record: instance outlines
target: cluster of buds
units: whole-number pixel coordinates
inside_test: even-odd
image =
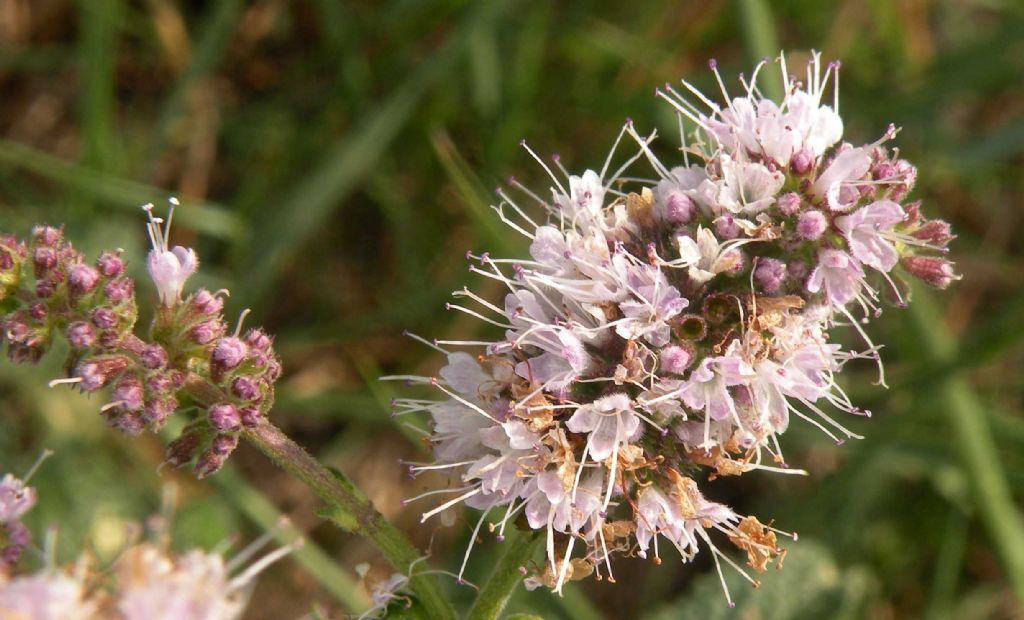
[[[35,227],[27,245],[8,235],[0,235],[0,301],[7,311],[0,321],[0,339],[8,344],[8,355],[16,362],[36,362],[49,346],[55,334],[64,334],[75,355],[82,356],[116,350],[131,333],[137,318],[133,281],[123,275],[124,266],[118,252],[104,252],[92,265],[64,238],[62,229],[46,226]]]
[[[241,335],[241,318],[234,334],[228,335],[223,313],[225,290],[214,293],[201,289],[182,299],[185,282],[199,266],[195,251],[169,244],[170,221],[177,201],[172,199],[167,223],[152,214],[152,204],[144,207],[149,216],[148,231],[152,247],[145,264],[160,297],[147,342],[134,334],[137,315],[134,281],[126,275],[120,252],[103,252],[92,265],[64,239],[62,229],[38,226],[27,244],[9,235],[0,235],[0,343],[7,343],[9,357],[16,362],[37,361],[49,347],[55,333],[63,334],[70,346],[67,378],[52,380],[51,385],[69,384],[88,394],[109,389],[111,399],[99,408],[104,418],[112,426],[130,435],[160,430],[171,415],[187,406],[198,405],[205,413],[187,425],[181,436],[169,445],[166,461],[177,468],[193,462],[199,478],[217,471],[237,445],[242,429],[258,425],[273,404],[274,385],[282,370],[269,336],[258,328]]]
[[[943,288],[957,277],[944,254],[952,236],[946,222],[924,219],[918,203],[902,204],[914,183],[917,169],[882,146],[897,133],[891,126],[877,143],[857,147],[842,141],[843,125],[838,113],[838,63],[824,67],[815,53],[803,81],[789,76],[784,58],[778,59],[785,96],[780,103],[763,98],[755,85],[762,61],[739,97],[730,97],[713,62],[711,68],[724,96],[724,107],[684,81],[686,96],[669,85],[656,92],[679,113],[682,162],[665,162],[652,151],[653,134],[642,137],[628,120],[601,170],[571,176],[554,157],[557,173],[528,149],[553,180],[550,200],[512,180],[510,186],[546,211],[547,222],[537,222],[502,188],[495,209],[503,221],[530,240],[530,258],[519,260],[470,255],[472,271],[508,289],[502,305],[465,289],[450,306],[505,330],[498,341],[423,341],[448,355],[439,377],[395,377],[436,387],[443,399],[398,399],[395,413],[427,412],[432,418],[434,463],[413,464],[411,472],[450,470],[460,480],[450,488],[426,493],[450,495],[423,519],[463,503],[482,511],[472,539],[486,521],[500,540],[508,524],[524,514],[526,527],[546,533],[546,560],[526,582],[559,590],[568,581],[592,576],[613,580],[611,557],[616,554],[660,558],[659,540],[670,543],[685,562],[709,548],[716,566],[726,561],[756,585],[756,581],[716,545],[721,536],[746,554],[748,566],[760,572],[782,555],[777,536],[788,534],[706,498],[697,481],[758,471],[806,474],[786,463],[780,440],[793,417],[815,426],[838,443],[855,436],[831,412],[868,416],[851,402],[835,379],[849,359],[874,359],[885,382],[878,351],[860,325],[879,313],[883,291],[899,305],[905,300],[904,274]],[[832,329],[852,325],[866,341],[866,351],[846,351],[829,339]],[[638,149],[613,173],[610,165],[621,140],[634,140]],[[831,76],[836,90],[831,105],[822,101]],[[646,172],[625,174],[637,162],[648,164]],[[479,355],[448,348],[481,347]],[[683,124],[694,127],[689,142]]]
[[[75,564],[75,571],[67,571],[53,564],[55,539],[48,538],[47,566],[35,573],[13,575],[0,570],[0,617],[30,620],[50,620],[54,618],[140,620],[198,618],[213,620],[232,620],[241,617],[257,576],[268,567],[302,545],[301,538],[252,560],[288,523],[284,520],[272,531],[266,533],[231,558],[225,558],[220,553],[194,549],[177,555],[169,547],[170,538],[161,526],[163,518],[155,518],[152,540],[136,542],[124,550],[109,570],[92,571],[89,557],[85,555]]]

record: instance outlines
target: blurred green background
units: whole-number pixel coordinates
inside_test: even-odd
[[[784,48],[796,73],[812,47],[842,61],[841,109],[849,141],[873,142],[891,121],[904,128],[895,142],[920,171],[916,192],[927,213],[955,223],[953,254],[965,278],[943,294],[917,290],[911,311],[891,310],[869,330],[885,347],[890,390],[873,386],[874,367],[847,367],[844,385],[875,417],[848,423],[867,438],[838,448],[810,430],[794,427],[784,438],[789,461],[813,472],[807,479],[756,474],[708,484],[706,495],[800,533],[781,572],[769,572],[760,591],[733,584],[740,609],[727,610],[707,556],[691,566],[621,561],[618,584],[574,583],[564,598],[518,591],[510,609],[555,618],[1018,618],[1024,593],[1024,529],[1018,507],[1024,475],[1022,380],[1024,365],[1024,173],[1024,8],[1009,0],[582,2],[417,0],[338,1],[0,0],[0,229],[25,235],[34,222],[66,223],[69,238],[88,251],[121,246],[140,277],[145,238],[140,204],[177,194],[185,204],[176,223],[175,240],[196,246],[205,266],[191,284],[231,288],[230,315],[252,306],[250,325],[262,323],[274,334],[285,364],[275,422],[326,462],[347,471],[440,567],[457,570],[472,524],[462,515],[451,524],[417,523],[422,504],[401,509],[399,501],[431,484],[406,480],[398,458],[423,458],[423,444],[387,414],[395,386],[375,381],[382,372],[436,372],[440,356],[400,335],[404,328],[428,336],[472,338],[483,333],[480,324],[443,308],[450,291],[469,283],[495,300],[501,291],[468,276],[465,250],[520,255],[526,247],[487,208],[494,187],[510,175],[547,186],[517,144],[524,136],[542,154],[557,151],[572,170],[599,166],[624,117],[673,137],[673,116],[652,96],[654,86],[684,77],[712,91],[706,59],[716,57],[726,76],[749,70],[755,60]],[[40,538],[47,523],[61,524],[60,556],[69,562],[84,545],[109,562],[124,544],[125,526],[158,511],[163,487],[178,488],[175,546],[211,546],[231,537],[250,540],[285,512],[314,543],[263,575],[247,618],[297,618],[317,605],[336,618],[369,605],[353,566],[369,561],[377,579],[390,572],[371,546],[318,520],[313,496],[245,446],[224,471],[202,484],[174,471],[157,472],[165,439],[123,437],[105,428],[95,401],[44,384],[62,371],[56,353],[34,368],[0,365],[0,472],[22,472],[44,446],[57,452],[33,479],[42,498],[28,520]],[[467,577],[482,582],[501,548],[489,539],[475,550]],[[455,600],[469,601],[472,592],[445,581]],[[140,297],[156,298],[143,278]]]

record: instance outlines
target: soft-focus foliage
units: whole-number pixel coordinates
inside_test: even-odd
[[[351,473],[385,514],[403,524],[436,565],[457,570],[475,520],[458,516],[452,526],[418,525],[419,507],[401,508],[400,500],[434,487],[437,481],[404,479],[395,459],[424,460],[419,434],[387,416],[394,387],[372,381],[379,373],[436,374],[436,355],[400,335],[403,329],[444,338],[493,338],[496,333],[444,308],[449,292],[472,282],[458,258],[466,251],[522,256],[527,246],[491,216],[492,188],[513,171],[528,186],[544,181],[517,144],[524,136],[544,156],[556,148],[571,169],[598,168],[627,111],[656,123],[663,137],[676,134],[670,110],[651,95],[654,86],[686,76],[707,93],[715,86],[705,62],[713,56],[727,76],[757,61],[744,25],[754,2],[572,3],[570,8],[538,3],[261,1],[204,3],[12,0],[0,15],[0,229],[26,235],[35,221],[61,222],[85,254],[120,245],[142,295],[158,299],[148,282],[139,204],[182,198],[172,245],[195,247],[205,263],[189,286],[232,289],[228,317],[248,306],[272,334],[285,368],[272,418],[326,461]],[[952,246],[964,279],[947,290],[939,313],[927,291],[915,290],[915,313],[892,312],[868,328],[873,340],[884,343],[889,391],[870,385],[877,376],[868,361],[846,367],[843,379],[852,399],[876,415],[848,426],[867,437],[836,449],[830,440],[795,426],[786,435],[786,459],[817,473],[808,480],[755,474],[710,482],[716,499],[800,532],[783,572],[763,575],[764,586],[819,556],[839,573],[843,613],[909,617],[944,611],[955,617],[1005,616],[1016,609],[1002,559],[1018,543],[993,536],[992,519],[949,409],[969,402],[991,431],[993,471],[1018,489],[1024,482],[1024,423],[1021,419],[1021,206],[1024,202],[1021,44],[1024,16],[1013,2],[771,2],[779,44],[800,67],[812,47],[842,61],[843,136],[867,144],[891,121],[900,127],[900,153],[920,169],[915,195],[930,216],[951,221],[959,236]],[[45,388],[44,379],[62,375],[60,354],[45,357],[38,367],[0,366],[0,471],[24,472],[44,445],[57,453],[31,480],[41,499],[23,518],[36,533],[49,522],[61,523],[60,558],[71,560],[86,538],[109,560],[121,549],[123,526],[157,507],[164,439],[129,440],[106,430],[95,399]],[[297,617],[317,602],[337,612],[371,607],[351,567],[369,560],[373,584],[392,574],[365,544],[318,524],[309,495],[244,447],[224,470],[201,485],[166,470],[185,489],[174,540],[208,548],[235,531],[250,539],[285,510],[316,541],[266,573],[255,592],[250,617]],[[719,587],[707,587],[710,557],[684,569],[668,557],[662,567],[626,560],[613,587],[568,585],[564,599],[515,595],[511,609],[550,617],[613,617],[667,605],[689,592],[723,607]],[[466,571],[473,581],[487,573],[499,545],[479,544]],[[449,582],[454,599],[473,594]],[[743,591],[741,609],[760,593]]]

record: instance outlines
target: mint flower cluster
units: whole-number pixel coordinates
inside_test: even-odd
[[[197,476],[203,477],[218,470],[238,444],[240,431],[257,426],[273,405],[274,385],[282,370],[270,336],[260,329],[241,330],[242,316],[232,334],[223,315],[225,291],[211,292],[202,288],[182,299],[184,283],[199,265],[194,250],[169,245],[169,223],[152,216],[152,205],[146,205],[152,249],[145,262],[160,299],[147,340],[134,334],[138,316],[134,280],[127,276],[120,252],[104,252],[91,263],[65,239],[61,228],[37,226],[26,243],[8,234],[0,237],[0,344],[6,344],[9,358],[16,362],[35,362],[51,347],[56,337],[64,337],[71,348],[66,365],[69,377],[52,380],[51,386],[70,384],[85,393],[109,393],[109,400],[99,408],[108,424],[130,435],[160,430],[173,413],[197,408],[200,412],[168,447],[166,462],[176,468],[192,463]],[[171,216],[177,202],[172,199]]]
[[[255,579],[262,571],[303,544],[301,538],[253,559],[274,537],[276,530],[289,526],[286,520],[232,557],[227,559],[220,553],[195,549],[179,554],[169,548],[170,539],[163,519],[153,519],[152,540],[133,540],[109,568],[99,568],[88,552],[83,552],[71,572],[55,564],[55,537],[49,535],[43,555],[48,563],[41,569],[31,574],[14,574],[13,568],[22,550],[30,544],[31,536],[18,519],[36,502],[37,494],[21,480],[8,473],[0,482],[0,543],[7,537],[7,545],[0,556],[0,618],[97,620],[101,618],[116,618],[120,620],[178,620],[186,618],[202,618],[210,620],[230,620],[240,617],[246,606]]]
[[[876,361],[883,384],[881,358],[860,324],[880,314],[883,296],[902,306],[908,277],[942,288],[957,278],[945,250],[953,236],[947,223],[925,217],[918,202],[905,202],[916,180],[916,168],[885,145],[898,133],[891,125],[875,143],[859,146],[844,141],[838,106],[838,64],[824,65],[815,53],[802,80],[790,76],[784,58],[777,60],[785,95],[778,103],[760,95],[756,75],[772,63],[760,63],[738,97],[730,96],[713,62],[711,67],[723,94],[719,104],[688,83],[656,91],[678,113],[683,143],[679,160],[667,161],[654,154],[653,135],[642,136],[628,120],[601,170],[570,175],[555,156],[552,167],[529,151],[551,177],[550,192],[534,192],[513,180],[495,209],[503,221],[530,241],[530,257],[507,259],[471,254],[472,271],[506,289],[501,303],[462,289],[450,307],[501,328],[503,336],[493,341],[433,341],[448,358],[438,377],[395,377],[435,387],[442,398],[396,400],[396,413],[426,412],[431,416],[434,463],[414,464],[411,472],[450,471],[457,480],[451,487],[424,494],[446,496],[423,520],[462,503],[481,511],[473,539],[485,524],[500,540],[512,522],[544,533],[547,561],[527,578],[527,586],[561,589],[566,582],[592,576],[613,580],[613,555],[661,558],[661,545],[671,545],[686,563],[702,549],[710,551],[717,567],[724,561],[757,583],[717,545],[726,540],[746,554],[748,566],[760,572],[784,553],[777,538],[785,533],[706,497],[703,480],[752,472],[803,473],[787,463],[780,439],[794,419],[816,427],[838,443],[855,436],[836,415],[870,415],[851,402],[837,380],[844,365],[858,357]],[[831,335],[852,326],[864,340],[865,351],[844,351]],[[614,154],[622,141],[636,143],[636,150],[613,171]],[[694,129],[687,140],[684,123]]]

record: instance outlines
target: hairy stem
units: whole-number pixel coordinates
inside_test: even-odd
[[[398,572],[407,573],[411,565],[421,557],[420,552],[374,508],[371,502],[343,473],[327,468],[265,418],[254,428],[245,429],[242,434],[249,442],[270,458],[273,462],[309,487],[328,506],[321,515],[344,529],[354,532],[371,540]],[[432,619],[453,620],[456,616],[453,608],[440,591],[434,578],[427,576],[414,576],[410,581],[411,587]],[[195,373],[191,373],[186,382],[186,390],[200,403],[213,403],[222,401],[224,397],[219,388],[209,383]]]
[[[521,567],[531,560],[541,539],[538,532],[521,533],[516,539],[504,543],[505,551],[475,602],[467,617],[471,620],[496,620],[507,605],[515,587],[522,581]]]
[[[405,573],[422,554],[375,509],[369,499],[347,478],[339,472],[329,470],[271,423],[264,420],[257,426],[242,432],[245,438],[284,470],[307,485],[329,508],[324,515],[340,526],[370,539],[397,571]],[[445,620],[457,618],[454,610],[442,593],[433,577],[415,574],[409,583],[431,619]]]

